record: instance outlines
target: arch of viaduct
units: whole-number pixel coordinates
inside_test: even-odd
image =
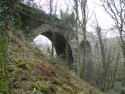
[[[68,41],[68,55],[70,59],[69,59],[68,63],[74,66],[78,63],[77,50],[79,49],[78,46],[75,36],[78,34],[73,32],[72,31],[69,35],[70,39],[70,41],[67,40],[67,35],[66,34],[67,28],[65,27],[64,26],[59,19],[58,20],[55,16],[49,15],[43,12],[39,11],[24,4],[21,4],[22,8],[22,10],[20,14],[21,16],[22,27],[20,27],[24,30],[27,37],[31,37],[29,38],[32,39],[41,34],[45,36],[50,39],[53,43],[55,47],[57,54],[58,55],[64,54],[65,56],[65,50],[67,41]],[[54,33],[55,38],[53,41],[53,31]],[[84,43],[79,43],[79,45],[83,46],[85,45],[81,45]],[[91,47],[89,43],[90,48],[91,50]],[[79,48],[82,49],[82,47]],[[84,53],[83,51],[82,53]]]

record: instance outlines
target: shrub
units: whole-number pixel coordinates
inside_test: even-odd
[[[18,67],[24,69],[30,69],[30,65],[28,61],[24,59],[20,60],[19,60],[17,64]]]
[[[61,86],[63,85],[63,81],[58,80],[60,79],[55,79],[57,80],[52,81],[52,85],[53,84]]]

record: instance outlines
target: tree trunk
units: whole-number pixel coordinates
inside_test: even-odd
[[[55,34],[53,22],[52,23],[51,27],[52,25],[52,48],[51,55],[53,58],[54,54],[55,49],[54,51],[55,41]]]
[[[122,30],[118,31],[120,32],[120,34],[121,46],[124,59],[124,74],[125,72],[125,43],[123,37]],[[123,82],[123,86],[125,86],[125,79]],[[124,80],[125,78],[125,73],[124,75]]]

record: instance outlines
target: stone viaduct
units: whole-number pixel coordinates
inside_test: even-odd
[[[55,40],[53,44],[54,44],[56,51],[57,55],[64,54],[65,54],[65,50],[67,38],[66,32],[67,34],[67,29],[68,28],[64,27],[63,23],[61,23],[61,20],[60,20],[54,16],[53,15],[49,15],[43,12],[36,9],[30,7],[24,4],[21,4],[22,8],[22,10],[20,14],[21,16],[22,26],[21,28],[26,32],[24,32],[26,36],[33,40],[36,36],[40,35],[40,34],[45,36],[48,37],[53,43],[53,31],[55,36],[55,37],[54,41]],[[68,49],[69,47],[68,52],[70,54],[68,54],[70,58],[68,62],[73,66],[71,67],[75,67],[78,61],[77,56],[78,45],[84,46],[82,42],[83,37],[82,36],[78,37],[80,41],[79,40],[79,44],[77,43],[76,38],[75,36],[79,36],[78,33],[77,33],[72,29],[70,33],[69,32],[70,40],[69,42],[68,40]],[[89,43],[89,46],[88,46],[90,50],[91,53],[91,47]],[[82,47],[79,48],[82,49]],[[82,53],[84,53],[83,51]]]

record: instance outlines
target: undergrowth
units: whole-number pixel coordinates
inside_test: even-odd
[[[13,35],[13,36],[11,39],[10,50],[10,54],[8,67],[9,75],[11,86],[10,90],[12,93],[13,94],[90,94],[89,92],[92,87],[90,85],[76,77],[77,76],[73,75],[73,72],[69,71],[67,67],[66,69],[64,66],[61,66],[64,61],[61,61],[57,59],[51,58],[45,55],[37,49],[32,47],[32,45],[24,40],[24,42],[15,35]],[[93,94],[102,94],[96,89],[93,90],[97,92],[95,93],[90,93]]]

